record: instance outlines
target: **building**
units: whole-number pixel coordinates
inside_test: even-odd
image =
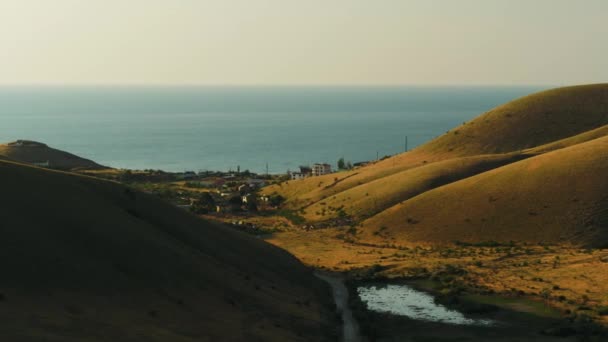
[[[255,203],[255,196],[252,194],[246,194],[241,197],[242,201],[243,204],[254,203]]]
[[[322,163],[315,163],[312,167],[312,173],[311,171],[312,176],[319,176],[327,174],[329,174],[332,172],[330,164]]]
[[[312,172],[311,168],[307,166],[300,166],[300,171],[289,172],[290,178],[293,180],[303,179],[311,176]]]
[[[252,188],[247,184],[243,184],[239,186],[238,187],[238,192],[242,194],[245,193],[251,192]]]
[[[300,172],[295,171],[293,172],[289,172],[290,178],[292,180],[298,180],[303,179],[307,177],[308,176]]]

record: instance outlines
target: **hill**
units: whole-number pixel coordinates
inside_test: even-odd
[[[356,224],[362,222],[373,233],[381,227],[394,225],[405,228],[407,219],[394,207],[416,202],[435,189],[455,189],[450,184],[467,184],[467,179],[476,179],[511,164],[524,165],[522,160],[538,160],[539,155],[588,143],[593,149],[597,149],[596,158],[602,157],[602,146],[592,142],[608,135],[608,84],[598,84],[553,89],[529,95],[497,107],[429,142],[409,152],[400,154],[354,170],[275,185],[264,190],[268,194],[280,194],[287,199],[285,206],[289,209],[296,211],[309,222],[333,224]],[[569,169],[567,163],[561,164],[554,162],[555,172],[551,176],[561,175],[561,183],[576,184],[575,178],[582,175]],[[464,191],[456,201],[467,207],[475,207],[478,203]],[[509,216],[512,208],[500,207],[495,214]],[[409,206],[408,215],[423,216],[436,214],[429,212],[415,213]],[[462,240],[467,239],[446,235],[445,239],[428,239],[437,241]],[[527,191],[533,191],[540,184],[529,184]],[[422,235],[411,235],[415,239],[424,240]],[[379,239],[379,235],[370,235],[369,239]],[[589,170],[601,164],[599,159]],[[509,239],[516,239],[518,234],[511,234]],[[526,178],[528,173],[521,173],[519,177]],[[462,217],[468,222],[474,218]],[[487,233],[483,238],[493,239]],[[421,218],[411,218],[415,223]],[[523,225],[529,222],[516,222]],[[567,169],[570,173],[562,174]]]
[[[605,135],[604,125],[608,125],[608,84],[598,84],[553,89],[533,94],[510,102],[493,109],[431,141],[409,152],[403,153],[358,169],[296,181],[291,181],[265,189],[266,194],[277,193],[287,198],[286,207],[295,210],[304,210],[309,219],[319,219],[316,214],[322,201],[329,207],[339,208],[345,201],[364,202],[363,196],[370,191],[355,191],[354,188],[367,184],[374,188],[377,180],[401,173],[404,177],[410,175],[404,171],[427,166],[433,163],[456,158],[511,153],[538,154]],[[395,194],[396,189],[391,189],[390,197],[396,200],[404,200],[410,197],[408,188],[399,188],[405,190],[403,195]],[[346,194],[351,189],[359,194]],[[338,194],[344,193],[342,198],[338,200]],[[533,150],[545,145],[543,150]],[[580,137],[566,140],[578,135]],[[334,195],[338,201],[334,201]]]
[[[434,189],[390,208],[363,223],[364,233],[371,239],[394,239],[398,241],[442,243],[461,241],[474,243],[490,241],[507,242],[514,240],[535,243],[561,243],[608,248],[608,145],[608,137],[603,137],[524,160]]]
[[[526,96],[495,108],[470,121],[423,146],[424,150],[431,152],[436,151],[440,153],[450,152],[456,155],[471,155],[504,153],[522,150],[538,146],[579,134],[608,124],[608,84],[597,84],[553,89]]]
[[[26,140],[19,140],[17,141],[0,145],[0,155],[3,155],[14,161],[41,166],[45,166],[51,168],[61,170],[67,170],[88,169],[92,170],[107,169],[107,167],[102,166],[90,160],[77,156],[73,154],[52,148],[42,143]]]
[[[335,219],[345,216],[353,218],[357,221],[374,215],[394,205],[439,186],[472,176],[512,162],[530,157],[532,154],[511,153],[513,154],[489,155],[455,158],[428,164],[409,169],[350,188],[322,201],[316,202],[305,208],[303,216],[310,221],[317,222],[330,219]]]
[[[0,285],[0,335],[7,341],[255,341],[301,341],[324,340],[326,324],[330,324],[325,287],[291,255],[258,239],[219,225],[204,221],[149,195],[133,191],[119,184],[92,178],[0,161],[0,208],[0,267],[2,274]]]

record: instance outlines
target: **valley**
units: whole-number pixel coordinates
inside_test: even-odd
[[[73,336],[74,341],[87,334],[88,327],[113,326],[100,340],[127,332],[154,340],[202,340],[228,336],[218,321],[222,320],[239,327],[230,338],[261,340],[321,340],[384,341],[417,339],[483,341],[488,337],[525,341],[602,340],[608,326],[608,156],[608,84],[558,88],[527,96],[496,108],[415,149],[347,170],[293,181],[284,175],[258,175],[251,173],[168,173],[158,170],[121,170],[108,168],[37,142],[22,140],[0,146],[0,168],[3,192],[3,266],[10,278],[0,287],[4,320],[33,318],[29,326],[3,327],[9,336],[33,338]],[[370,309],[360,292],[373,286],[400,286],[438,304],[434,309],[458,312],[461,321],[497,321],[497,325],[466,325],[426,321]],[[344,333],[337,313],[346,315]],[[133,290],[128,307],[119,308]],[[198,319],[212,313],[201,327]]]

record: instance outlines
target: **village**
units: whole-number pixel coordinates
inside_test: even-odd
[[[265,186],[292,180],[297,180],[329,174],[354,166],[349,162],[345,162],[342,157],[338,162],[338,169],[334,170],[329,163],[317,163],[300,166],[298,171],[288,171],[283,174],[258,174],[247,170],[241,171],[239,166],[235,171],[202,171],[167,172],[159,170],[120,170],[114,169],[94,173],[94,176],[115,180],[128,185],[133,188],[159,197],[184,210],[215,220],[230,224],[239,229],[254,233],[262,233],[274,229],[295,225],[299,228],[309,230],[315,227],[305,225],[299,221],[297,215],[288,211],[279,209],[285,199],[279,195],[261,195],[259,190]],[[260,218],[267,218],[265,222],[259,223]],[[84,174],[93,175],[85,170]]]

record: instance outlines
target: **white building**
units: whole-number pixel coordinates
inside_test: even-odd
[[[300,170],[298,173],[297,171],[289,172],[290,177],[292,180],[296,180],[303,179],[308,177],[312,175],[312,170],[310,167],[306,166],[299,166]]]
[[[297,180],[307,178],[305,177],[309,176],[301,172],[294,171],[289,173],[290,175],[291,180]]]
[[[319,176],[332,173],[331,166],[330,164],[322,163],[315,163],[312,167],[312,176]]]

